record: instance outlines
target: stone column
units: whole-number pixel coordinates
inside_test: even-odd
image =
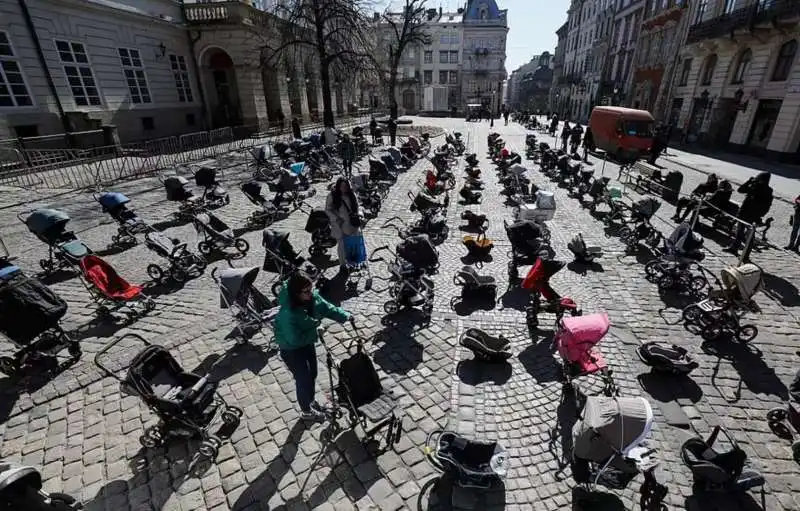
[[[291,102],[289,92],[289,84],[286,80],[286,76],[285,72],[279,72],[277,78],[277,85],[279,90],[281,110],[285,119],[284,126],[286,129],[290,125],[292,113],[291,108]]]
[[[259,69],[251,67],[236,67],[236,78],[243,125],[264,126],[268,123],[267,107],[263,84],[262,77]]]
[[[302,121],[307,121],[310,119],[305,78],[304,74],[298,71],[297,76],[297,85],[296,83],[299,99],[300,113]]]

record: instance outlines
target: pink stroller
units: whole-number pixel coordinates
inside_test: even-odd
[[[584,316],[563,317],[559,323],[559,327],[554,338],[558,352],[563,361],[562,364],[565,383],[572,387],[573,380],[577,377],[596,373],[600,373],[604,385],[603,394],[610,397],[617,394],[617,389],[612,377],[612,372],[608,367],[603,356],[597,348],[597,344],[603,339],[608,332],[610,325],[607,313],[595,313]]]

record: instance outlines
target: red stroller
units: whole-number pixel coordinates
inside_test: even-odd
[[[585,316],[564,318],[560,320],[554,338],[557,349],[562,361],[564,380],[567,385],[572,386],[573,379],[577,377],[591,374],[600,373],[604,384],[603,393],[609,397],[617,395],[617,390],[612,378],[612,372],[608,367],[604,357],[596,347],[609,331],[610,323],[607,313],[596,313]]]
[[[549,279],[564,267],[565,263],[554,260],[548,260],[538,257],[521,284],[522,288],[531,291],[529,303],[526,309],[528,326],[532,329],[538,328],[539,322],[538,316],[540,312],[548,312],[556,315],[556,328],[567,311],[573,316],[581,316],[581,311],[573,299],[566,297],[562,297],[550,286]],[[540,298],[544,298],[545,302],[543,304]]]
[[[97,313],[102,316],[106,316],[117,309],[126,308],[132,313],[152,311],[155,307],[155,301],[144,293],[141,286],[131,284],[121,277],[111,265],[96,255],[89,255],[81,258],[80,265],[83,280],[94,301],[97,305]],[[144,311],[138,311],[140,306]]]

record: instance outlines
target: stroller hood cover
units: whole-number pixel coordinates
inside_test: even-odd
[[[439,200],[431,195],[421,191],[415,196],[414,201],[414,206],[420,210],[424,210],[434,208],[443,207],[445,202]]]
[[[205,229],[209,229],[215,233],[223,235],[232,235],[232,229],[223,221],[220,218],[209,212],[204,212],[195,216],[195,220]]]
[[[561,322],[561,342],[566,345],[573,344],[588,344],[592,345],[596,344],[604,338],[610,327],[610,322],[607,313],[596,313],[588,315],[564,317]]]
[[[518,221],[507,227],[507,231],[510,242],[515,249],[520,249],[531,244],[535,240],[536,240],[542,236],[542,229],[535,222],[526,220],[527,221]]]
[[[262,238],[262,243],[264,247],[269,249],[275,251],[279,250],[281,245],[287,241],[289,236],[289,232],[278,231],[270,229],[266,229],[263,233]]]
[[[602,462],[619,453],[626,454],[647,437],[652,426],[653,418],[652,408],[645,398],[618,398],[598,396],[589,396],[584,407],[582,420],[575,424],[573,431],[574,446],[573,453],[575,457],[596,462]]]
[[[536,192],[536,209],[556,209],[555,198],[553,192],[548,191],[544,190],[540,190]]]
[[[67,311],[67,305],[58,295],[36,278],[25,276],[20,270],[3,274],[0,278],[0,331],[16,343],[23,344],[27,343],[43,332],[55,326]]]
[[[43,208],[34,211],[26,218],[25,223],[30,231],[40,235],[59,225],[63,228],[69,221],[70,217],[64,212],[59,210]]]
[[[252,201],[256,202],[260,204],[264,198],[261,193],[262,188],[260,183],[253,181],[249,181],[242,184],[241,187],[242,192]]]
[[[0,460],[0,492],[4,493],[8,488],[30,488],[36,491],[42,490],[43,485],[42,476],[38,470],[31,466],[22,465],[2,460]],[[13,489],[8,493],[15,492]]]
[[[424,234],[410,236],[404,241],[397,245],[397,255],[410,263],[417,268],[423,268],[435,265],[438,261],[438,255],[428,236]]]
[[[305,162],[298,162],[290,165],[289,168],[290,172],[295,175],[298,176],[302,174],[305,168]]]
[[[396,165],[401,163],[402,156],[400,151],[395,147],[388,147],[386,150],[393,159]]]
[[[638,201],[633,204],[633,208],[634,212],[647,219],[651,218],[658,210],[661,204],[659,200],[649,197]]]
[[[682,255],[697,250],[702,247],[704,240],[699,234],[695,233],[688,222],[683,222],[672,233],[667,240],[667,247]]]
[[[216,176],[217,172],[215,168],[208,166],[201,166],[196,172],[194,176],[197,186],[206,187],[213,187],[216,183]]]
[[[130,202],[129,198],[123,194],[118,192],[105,192],[99,196],[97,200],[104,208],[108,209],[112,209],[121,205],[126,204]]]
[[[145,237],[147,245],[163,256],[169,258],[172,254],[176,244],[171,238],[162,232],[156,231],[150,231],[145,234]]]
[[[139,295],[143,289],[140,286],[132,285],[117,274],[113,267],[99,257],[92,255],[88,255],[80,260],[80,267],[85,278],[104,296],[112,300],[129,300]]]
[[[247,291],[253,284],[259,273],[259,267],[251,267],[249,268],[227,268],[221,271],[219,275],[220,283],[220,307],[224,309],[228,308],[228,305],[237,301],[241,293]]]
[[[317,208],[317,209],[312,210],[308,217],[304,231],[311,233],[317,231],[329,226],[330,222],[329,218],[325,210]]]
[[[721,271],[721,279],[725,287],[729,289],[737,289],[743,299],[750,299],[760,290],[763,284],[763,273],[760,267],[751,263],[747,263],[736,267],[729,267]]]
[[[517,176],[521,176],[527,172],[527,168],[521,165],[517,164],[514,165],[513,165],[509,168],[509,172]]]
[[[175,190],[185,188],[189,183],[187,179],[181,176],[172,176],[165,178],[163,182],[166,189],[171,190]]]

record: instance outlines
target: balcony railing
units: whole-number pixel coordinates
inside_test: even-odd
[[[738,29],[751,29],[755,16],[759,8],[757,4],[750,6],[738,9],[730,13],[721,15],[711,19],[694,25],[690,27],[687,37],[687,43],[693,43],[709,39],[729,37]]]
[[[462,22],[466,25],[497,26],[507,27],[507,21],[505,17],[502,17],[497,19],[479,19],[465,20]]]
[[[194,25],[237,25],[241,24],[250,25],[267,25],[273,17],[269,14],[263,11],[256,9],[249,5],[238,1],[230,1],[228,2],[207,3],[195,4],[185,4],[185,13],[188,23]]]
[[[775,23],[783,21],[797,21],[800,17],[800,3],[796,0],[760,0],[759,7],[755,19],[755,23],[761,23],[770,22]]]

